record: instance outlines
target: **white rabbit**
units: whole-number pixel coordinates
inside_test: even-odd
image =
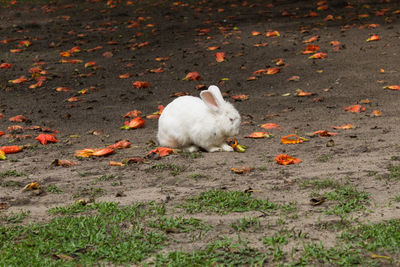
[[[226,143],[227,138],[238,134],[241,120],[239,113],[230,102],[225,102],[218,87],[211,85],[208,89],[201,92],[200,97],[186,96],[179,97],[166,106],[159,119],[158,126],[158,140],[161,146],[165,146],[173,148],[181,148],[185,151],[193,152],[198,150],[199,146],[209,152],[224,151],[233,151],[233,148]]]

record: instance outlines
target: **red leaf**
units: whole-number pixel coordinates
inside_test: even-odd
[[[12,67],[12,64],[7,63],[3,63],[1,64],[0,65],[0,69],[8,69]]]
[[[40,135],[35,138],[35,139],[39,141],[42,145],[46,145],[47,143],[48,142],[57,143],[58,141],[56,137],[54,135],[50,134],[38,134]]]
[[[128,129],[135,129],[143,127],[145,125],[145,121],[144,119],[140,117],[137,117],[133,119],[128,122],[127,120],[124,124],[126,126],[127,126]]]
[[[281,129],[279,125],[274,123],[266,123],[259,126],[261,127],[268,130],[269,129],[277,128],[275,129]]]
[[[197,72],[191,72],[187,74],[183,80],[201,80],[201,75]]]
[[[12,146],[4,146],[0,148],[0,150],[1,150],[6,154],[18,153],[18,152],[22,151],[22,147],[20,146],[14,145]]]
[[[275,162],[276,162],[281,165],[297,164],[298,163],[302,162],[301,160],[295,157],[287,155],[288,154],[280,154],[275,158]]]
[[[19,115],[9,118],[9,121],[14,122],[22,122],[27,121],[27,118],[22,115]]]
[[[145,81],[137,81],[133,83],[133,86],[137,88],[138,89],[143,88],[147,88],[149,87],[149,83]]]
[[[216,61],[220,63],[221,62],[225,61],[226,54],[223,52],[217,52],[216,55]]]
[[[17,84],[25,82],[28,80],[24,77],[26,76],[21,76],[20,78],[13,80],[9,80],[10,84],[11,83]]]
[[[345,111],[356,113],[359,113],[366,110],[366,108],[358,104],[356,105],[349,106],[344,108]]]
[[[92,154],[92,156],[106,156],[114,153],[115,151],[113,149],[109,148],[102,148],[104,149],[99,149],[95,150]]]
[[[162,157],[163,157],[173,153],[174,151],[173,149],[165,147],[158,147],[158,148],[151,150],[153,151],[148,152],[147,156],[151,154],[159,154],[161,158]]]
[[[106,148],[114,149],[118,149],[129,148],[131,144],[130,142],[124,139],[125,140],[122,140],[112,145],[110,145]]]

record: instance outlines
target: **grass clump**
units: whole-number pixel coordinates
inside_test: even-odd
[[[162,171],[169,170],[171,175],[174,176],[178,175],[179,174],[185,170],[185,167],[174,164],[161,163],[150,166],[147,170],[149,171],[152,170],[158,171]]]
[[[256,210],[261,211],[268,211],[277,209],[278,205],[267,200],[261,200],[253,198],[250,194],[244,192],[236,191],[222,191],[213,189],[209,191],[201,193],[199,196],[190,197],[185,203],[180,205],[179,207],[184,209],[187,213],[206,212],[214,212],[223,214],[230,212],[243,212]]]
[[[91,266],[107,262],[118,265],[139,262],[149,257],[163,246],[166,239],[164,234],[154,230],[144,229],[144,219],[153,214],[157,214],[160,209],[157,205],[148,205],[140,203],[125,207],[119,207],[117,203],[96,203],[79,207],[77,204],[70,206],[50,210],[58,216],[45,224],[38,223],[26,226],[0,226],[0,247],[1,253],[0,266],[47,266],[74,265]],[[69,259],[61,258],[55,259],[53,255],[66,255]],[[86,215],[81,213],[91,210],[92,214]]]

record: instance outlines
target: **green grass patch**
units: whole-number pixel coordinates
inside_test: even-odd
[[[201,220],[194,218],[183,218],[183,216],[175,217],[170,217],[162,216],[155,219],[150,219],[149,221],[149,225],[150,227],[157,228],[166,232],[192,232],[198,230],[204,230],[208,231],[212,227],[204,225],[201,221]]]
[[[109,263],[118,265],[139,262],[149,257],[161,248],[165,242],[166,238],[164,234],[156,230],[146,229],[143,221],[150,216],[157,215],[163,210],[159,205],[138,203],[127,207],[120,207],[115,203],[97,203],[79,207],[75,205],[51,210],[58,216],[45,224],[38,223],[26,226],[0,226],[0,247],[1,253],[0,266],[57,266],[64,265],[75,266],[79,265],[88,266]],[[54,256],[62,254],[72,258],[68,261]],[[93,211],[90,216],[80,213],[89,210]]]
[[[185,170],[185,167],[174,164],[160,163],[159,164],[155,164],[151,166],[146,170],[148,171],[153,170],[161,172],[162,171],[169,170],[171,175],[175,176],[179,174]]]
[[[11,176],[14,177],[26,176],[26,174],[18,172],[19,171],[13,170],[8,170],[0,172],[0,178],[7,177]]]
[[[46,187],[46,192],[47,192],[55,194],[59,194],[63,193],[63,190],[62,190],[58,187],[55,185],[50,185]]]
[[[188,252],[177,251],[162,255],[160,253],[152,263],[156,266],[263,266],[267,261],[267,255],[249,247],[246,243],[239,240],[238,242],[233,242],[232,239],[225,238],[225,239],[215,241],[208,245],[204,250]]]
[[[6,223],[14,224],[17,223],[21,223],[24,219],[28,217],[30,213],[29,211],[21,211],[23,212],[15,213],[11,213],[7,215],[4,215],[0,216],[0,221],[2,221]],[[0,254],[1,256],[1,252]]]
[[[239,231],[247,231],[252,228],[259,229],[260,229],[261,226],[259,218],[249,217],[251,218],[242,218],[238,219],[235,223],[231,223],[230,225],[234,230]]]
[[[253,198],[250,194],[244,192],[236,191],[222,191],[213,189],[209,191],[201,193],[199,196],[190,197],[186,202],[177,207],[183,208],[186,212],[190,213],[205,212],[214,212],[218,213],[223,214],[230,212],[243,212],[256,210],[265,212],[278,209],[278,205],[267,200],[262,200]]]
[[[355,187],[348,185],[344,185],[335,189],[334,191],[323,194],[327,199],[327,200],[336,201],[337,204],[330,209],[325,212],[328,214],[343,215],[349,213],[366,209],[366,206],[369,202],[369,193],[358,191]]]

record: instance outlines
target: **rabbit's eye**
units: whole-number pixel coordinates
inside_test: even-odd
[[[229,118],[230,122],[233,122],[233,118]]]

